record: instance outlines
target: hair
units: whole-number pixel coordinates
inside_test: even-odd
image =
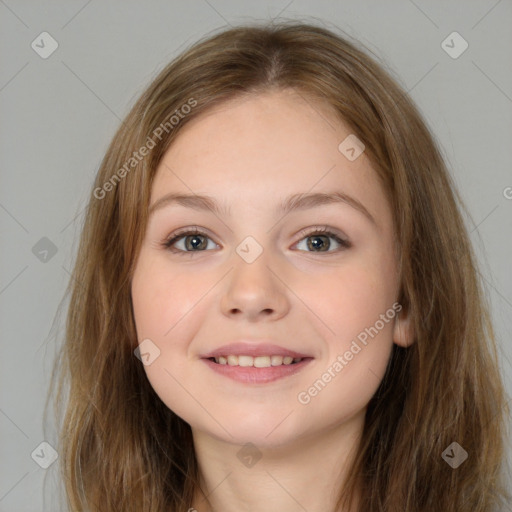
[[[460,211],[465,210],[437,144],[416,107],[391,73],[347,37],[310,23],[284,21],[279,23],[242,25],[209,35],[192,45],[158,73],[121,123],[99,167],[86,211],[73,272],[65,294],[70,296],[65,337],[52,373],[51,390],[58,373],[58,387],[54,402],[58,417],[60,466],[69,508],[74,511],[186,511],[191,506],[199,478],[190,425],[168,408],[154,392],[134,351],[138,344],[131,299],[131,280],[145,231],[152,181],[162,156],[187,123],[224,101],[288,88],[326,105],[361,140],[391,206],[398,249],[400,287],[399,302],[412,319],[414,343],[407,347],[393,346],[385,376],[367,408],[362,436],[346,480],[340,484],[336,511],[352,504],[358,488],[362,490],[358,511],[487,512],[511,499],[504,484],[506,421],[509,415],[489,306],[480,281],[474,252]],[[468,459],[454,470],[441,455],[455,441],[468,453]],[[69,390],[63,417],[63,388]]]

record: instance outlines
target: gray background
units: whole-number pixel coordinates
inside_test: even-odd
[[[52,361],[63,331],[53,323],[69,277],[85,205],[94,175],[117,126],[140,93],[161,68],[187,46],[214,29],[256,19],[282,18],[326,22],[328,28],[338,27],[361,41],[387,65],[419,106],[437,138],[470,213],[467,224],[480,261],[498,337],[501,364],[505,375],[508,395],[512,397],[512,271],[512,183],[512,4],[511,0],[455,1],[303,1],[299,0],[237,2],[233,0],[155,1],[29,1],[0,0],[1,67],[0,72],[1,140],[0,234],[1,238],[0,303],[2,349],[0,383],[0,511],[24,511],[59,510],[55,488],[58,461],[44,470],[30,456],[44,439],[52,445],[56,440],[52,427],[44,433],[42,416]],[[444,51],[440,43],[455,30],[470,44],[467,50],[455,60]],[[43,60],[30,45],[45,30],[58,42],[58,48],[49,58]],[[54,243],[57,253],[38,253],[48,240]],[[43,501],[44,475],[47,480]]]

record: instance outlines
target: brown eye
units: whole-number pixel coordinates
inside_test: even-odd
[[[208,245],[209,236],[205,233],[198,230],[191,230],[187,231],[183,231],[178,233],[174,233],[171,237],[162,244],[165,248],[175,253],[186,254],[186,253],[201,252],[206,250]],[[175,245],[183,239],[185,245],[176,249]]]
[[[326,228],[320,228],[307,234],[301,233],[304,236],[303,240],[307,240],[306,245],[306,252],[339,252],[337,251],[328,251],[331,247],[331,243],[328,239],[333,239],[342,248],[337,250],[341,250],[349,248],[351,245],[348,241],[339,237],[337,233],[330,231]]]

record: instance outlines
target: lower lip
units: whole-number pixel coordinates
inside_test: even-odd
[[[213,370],[236,381],[249,384],[259,384],[272,382],[285,377],[298,373],[303,369],[311,362],[313,358],[304,358],[300,362],[293,364],[267,367],[263,368],[236,366],[231,366],[227,364],[220,364],[208,359],[203,359],[208,366]]]

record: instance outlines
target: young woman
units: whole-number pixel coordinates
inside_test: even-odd
[[[57,407],[62,417],[60,459],[69,509],[75,511],[328,511],[488,512],[510,501],[504,482],[507,407],[489,315],[475,267],[475,257],[459,210],[463,207],[434,140],[412,102],[381,66],[345,38],[318,26],[298,22],[237,27],[201,40],[168,65],[144,92],[118,130],[101,165],[92,191],[72,279],[66,338],[61,355]]]

